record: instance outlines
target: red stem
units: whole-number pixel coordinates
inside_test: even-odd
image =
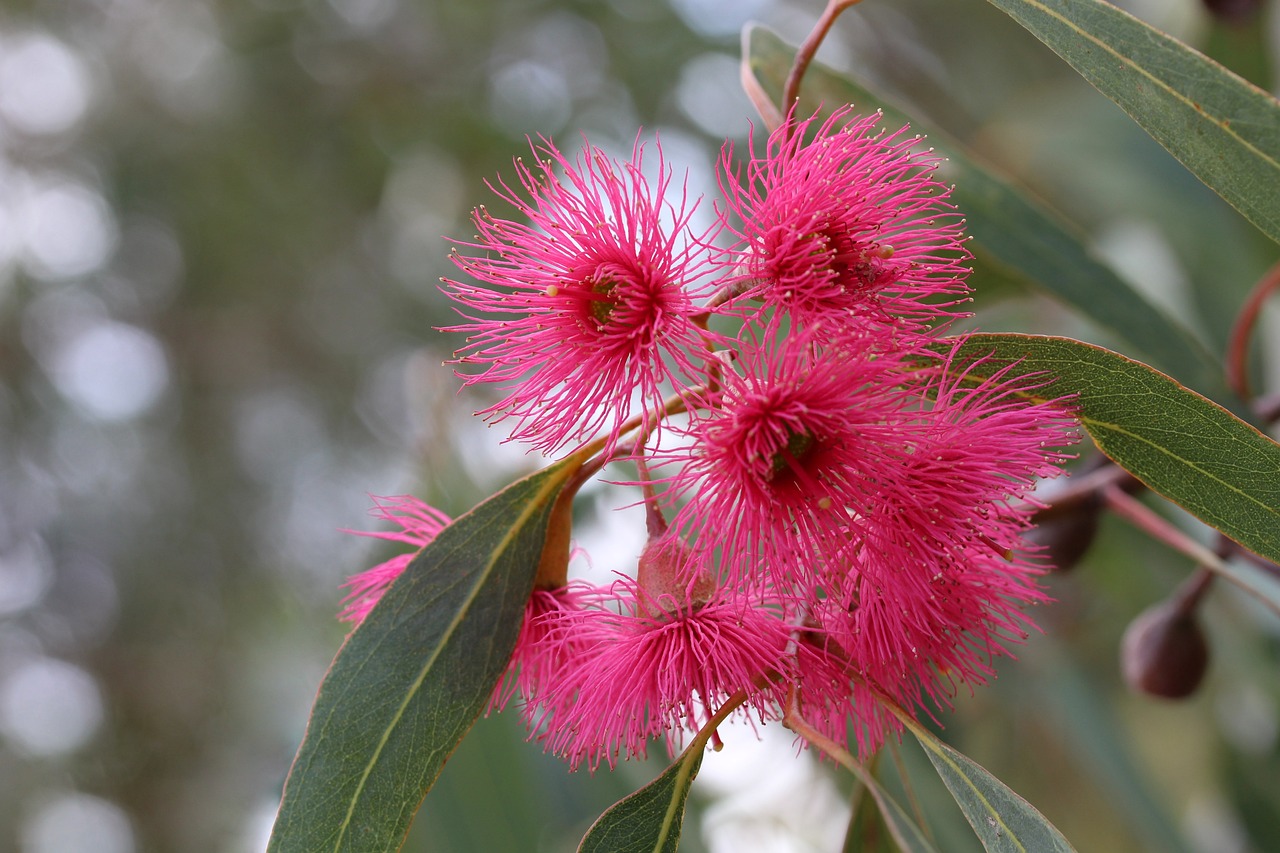
[[[1096,504],[1107,487],[1116,487],[1130,493],[1142,487],[1142,483],[1126,471],[1106,459],[1101,466],[1087,473],[1077,474],[1069,486],[1044,501],[1046,505],[1033,513],[1032,520],[1036,523],[1041,523],[1085,506]]]
[[[1116,486],[1103,487],[1102,496],[1113,511],[1156,539],[1188,556],[1200,565],[1212,567],[1221,565],[1222,559],[1211,550],[1193,539],[1140,501]]]
[[[1244,400],[1250,400],[1252,393],[1249,385],[1247,365],[1248,344],[1265,300],[1280,286],[1280,262],[1278,262],[1257,282],[1240,311],[1230,333],[1225,358],[1225,369],[1227,380],[1234,391]]]
[[[813,58],[840,14],[861,0],[828,0],[827,6],[811,32],[799,49],[785,83],[780,106],[784,115],[790,116],[799,97],[800,86],[804,75]]]
[[[1176,592],[1173,598],[1174,606],[1179,615],[1186,617],[1190,617],[1214,581],[1215,575],[1212,570],[1204,566],[1200,566],[1193,575],[1184,582]]]

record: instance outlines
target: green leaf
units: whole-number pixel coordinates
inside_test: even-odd
[[[899,717],[918,740],[987,851],[998,851],[1012,853],[1047,853],[1075,850],[1063,835],[1032,805],[975,762],[943,742],[901,713]]]
[[[1192,49],[1103,0],[990,0],[1063,58],[1101,92],[1121,106],[1141,126],[1200,179],[1273,239],[1280,242],[1280,101]]]
[[[1147,357],[1186,382],[1224,400],[1230,397],[1216,362],[1200,342],[1091,254],[1074,228],[991,167],[981,164],[959,143],[864,86],[816,63],[806,73],[799,110],[805,116],[822,106],[828,111],[847,102],[868,109],[880,107],[889,126],[911,125],[912,129],[927,136],[929,144],[946,159],[946,177],[955,183],[952,199],[965,216],[968,230],[974,239],[974,284],[981,288],[986,278],[1018,279],[1035,283],[1102,326],[1121,336]],[[767,95],[777,101],[796,50],[767,29],[753,25],[743,33],[748,65]]]
[[[851,818],[847,828],[842,853],[897,853],[898,848],[883,816],[878,807],[873,808],[869,800],[868,788],[860,781],[856,781],[851,800],[852,807]]]
[[[1036,397],[1072,395],[1082,425],[1102,451],[1152,489],[1249,549],[1273,561],[1280,561],[1280,445],[1216,404],[1148,366],[1105,349],[1066,338],[1004,334],[970,335],[957,355],[957,364],[982,377],[1008,367],[1012,374],[1047,374],[1057,381],[1028,395]]]
[[[697,740],[669,767],[654,781],[609,808],[591,827],[578,847],[578,853],[674,853],[678,849],[686,803],[690,787],[700,767],[705,749],[705,741]]]
[[[456,520],[418,554],[360,626],[346,639],[321,685],[303,741],[287,781],[280,810],[268,849],[272,853],[319,853],[323,851],[394,851],[400,848],[416,810],[450,754],[481,713],[512,654],[543,549],[555,500],[580,463],[571,458],[515,483]]]
[[[906,853],[936,853],[936,848],[898,802],[881,786],[870,772],[861,767],[862,771],[855,774],[875,802],[880,820],[900,849]]]

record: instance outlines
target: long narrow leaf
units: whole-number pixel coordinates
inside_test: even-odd
[[[578,853],[676,853],[679,844],[686,802],[691,785],[700,767],[705,749],[704,743],[696,741],[654,781],[610,807],[591,827],[579,845]]]
[[[984,376],[1005,368],[1016,374],[1040,374],[1056,380],[1035,394],[1055,397],[1072,394],[1081,423],[1101,450],[1152,489],[1249,549],[1273,561],[1280,561],[1280,445],[1216,404],[1152,368],[1105,349],[1066,338],[1003,334],[971,335],[958,354],[958,364],[969,364],[970,373]]]
[[[929,732],[909,713],[892,702],[886,701],[885,706],[917,739],[987,851],[1002,853],[1074,853],[1074,849],[1066,839],[1037,809],[982,767]]]
[[[1200,179],[1273,239],[1280,242],[1280,101],[1192,49],[1103,0],[990,0],[1063,58],[1101,92],[1121,106],[1141,126]]]
[[[912,726],[912,731],[955,799],[987,851],[1003,853],[1069,853],[1074,849],[1063,835],[1032,805],[975,762],[918,726]]]
[[[320,688],[303,743],[287,780],[282,804],[268,849],[272,853],[372,852],[399,850],[416,810],[450,754],[480,714],[512,653],[544,545],[553,504],[576,465],[567,461],[515,483],[455,521],[420,553],[340,650]]]
[[[871,773],[864,768],[857,776],[875,802],[879,818],[898,847],[904,853],[937,853],[937,849],[899,803],[879,784]]]
[[[1092,255],[1078,233],[1054,212],[991,167],[981,164],[959,143],[862,84],[820,65],[813,65],[805,77],[800,108],[805,115],[822,106],[828,110],[849,102],[867,110],[880,107],[889,126],[908,125],[928,138],[929,145],[947,159],[947,178],[955,183],[952,199],[965,215],[967,227],[974,240],[976,286],[981,287],[993,276],[1034,283],[1132,344],[1144,356],[1200,390],[1225,400],[1229,394],[1215,360],[1198,340]],[[796,50],[771,31],[753,25],[743,33],[748,66],[768,96],[778,98]]]

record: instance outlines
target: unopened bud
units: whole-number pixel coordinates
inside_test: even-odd
[[[636,578],[639,585],[649,599],[655,602],[674,602],[677,608],[700,605],[709,601],[715,592],[715,582],[710,573],[695,565],[692,549],[678,536],[669,532],[650,537],[639,559]]]
[[[1207,667],[1209,655],[1207,642],[1193,612],[1189,613],[1174,602],[1164,602],[1143,612],[1127,628],[1121,644],[1121,660],[1123,675],[1129,687],[1135,691],[1170,699],[1180,699],[1191,695],[1200,685]]]
[[[1085,505],[1061,516],[1052,518],[1038,524],[1023,534],[1024,541],[1039,547],[1053,570],[1066,571],[1074,567],[1090,548],[1097,534],[1101,509],[1098,505]]]

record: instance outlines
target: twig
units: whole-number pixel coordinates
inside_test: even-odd
[[[799,49],[785,83],[780,106],[783,115],[790,116],[798,99],[802,79],[818,49],[825,39],[835,21],[842,12],[857,4],[861,0],[828,0],[827,6],[814,28]]]
[[[1110,509],[1156,539],[1179,551],[1194,560],[1198,564],[1214,570],[1223,565],[1223,561],[1216,553],[1193,539],[1170,522],[1129,494],[1114,485],[1102,489],[1102,495]]]
[[[1115,486],[1128,493],[1141,489],[1143,484],[1126,471],[1106,459],[1101,467],[1075,477],[1068,486],[1043,501],[1045,505],[1035,510],[1031,518],[1034,523],[1043,523],[1083,507],[1098,503],[1104,490],[1109,487]]]
[[[1277,263],[1256,283],[1241,309],[1231,330],[1225,355],[1225,371],[1228,382],[1234,391],[1244,400],[1249,400],[1252,395],[1248,378],[1247,361],[1248,345],[1263,305],[1268,297],[1280,286],[1280,263]]]

